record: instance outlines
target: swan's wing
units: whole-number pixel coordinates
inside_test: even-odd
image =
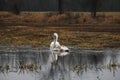
[[[57,55],[60,56],[65,56],[71,53],[67,52],[63,52]]]
[[[60,43],[57,41],[55,45],[55,47],[60,47]]]
[[[58,46],[52,49],[55,51],[59,51],[64,52],[68,50],[69,50],[69,48],[65,46]]]
[[[61,46],[60,54],[57,55],[60,56],[65,56],[69,54],[70,54],[70,52],[69,48],[65,46]]]
[[[69,48],[65,46],[61,46],[61,51],[68,52],[69,52]]]
[[[69,54],[69,48],[65,46],[61,46],[53,48],[53,50],[52,50],[54,54],[57,54],[59,56],[64,56]]]

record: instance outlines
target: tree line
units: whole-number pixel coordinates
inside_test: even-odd
[[[33,0],[35,1],[31,0],[0,0],[0,10],[5,10],[13,12],[15,14],[20,14],[21,11],[51,11],[49,10],[54,11],[58,11],[60,15],[61,14],[64,13],[66,11],[79,11],[86,12],[90,11],[92,16],[95,17],[96,17],[96,12],[99,11],[120,11],[120,4],[119,6],[120,0],[103,0],[105,1],[101,0],[74,0],[76,1],[72,0]]]
[[[95,18],[96,16],[97,9],[98,7],[98,3],[100,3],[100,0],[91,0],[87,1],[89,2],[91,6],[91,11],[90,9],[92,17]],[[58,0],[58,8],[59,14],[65,13],[64,12],[64,1],[66,0]]]

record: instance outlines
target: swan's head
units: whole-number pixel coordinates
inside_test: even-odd
[[[53,39],[57,41],[58,39],[58,34],[56,33],[53,34]]]

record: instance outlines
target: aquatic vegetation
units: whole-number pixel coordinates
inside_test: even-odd
[[[10,65],[3,65],[5,66],[0,66],[0,73],[6,73],[10,72]]]
[[[110,64],[109,65],[109,66],[114,67],[119,67],[120,65],[120,64],[114,63]]]
[[[4,70],[3,66],[0,66],[0,72],[3,72]]]
[[[119,67],[119,64],[115,64],[107,65],[108,66],[104,65],[97,65],[99,66],[91,65],[83,65],[85,64],[80,65],[70,66],[69,70],[77,73],[78,74],[82,73],[81,74],[84,72],[86,72],[90,70],[99,71],[103,71],[103,69],[107,69],[111,71],[112,71],[112,67],[113,68]]]
[[[10,67],[11,66],[7,65],[6,64],[5,69],[8,73],[10,69]]]
[[[41,66],[40,66],[36,64],[20,64],[18,70],[19,68],[20,72],[28,71],[32,71],[33,73],[33,71],[37,72],[37,70],[41,70]]]

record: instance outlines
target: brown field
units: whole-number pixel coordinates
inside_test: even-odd
[[[62,44],[73,47],[88,48],[93,48],[91,49],[100,48],[120,48],[120,17],[119,13],[107,13],[98,13],[96,20],[91,18],[89,13],[75,13],[69,14],[71,13],[67,13],[60,15],[59,15],[55,13],[30,13],[26,12],[22,13],[19,15],[14,15],[9,13],[3,12],[1,12],[0,15],[0,45],[19,45],[17,46],[25,45],[23,46],[28,45],[36,47],[43,46],[49,47],[50,42],[52,41],[51,36],[54,32],[57,32],[59,35],[59,42]]]
[[[39,26],[48,25],[46,26],[52,25],[50,26],[57,25],[57,26],[60,25],[58,26],[62,25],[60,26],[67,25],[72,25],[70,24],[74,25],[72,24],[77,25],[81,24],[88,25],[104,25],[109,24],[113,25],[120,24],[120,12],[99,12],[97,13],[97,17],[94,19],[92,18],[90,13],[88,12],[70,12],[72,13],[68,12],[67,14],[67,12],[63,14],[60,15],[55,12],[23,12],[19,15],[15,15],[11,13],[4,12],[0,12],[0,24],[5,25],[25,25],[29,26],[27,25],[31,26],[32,25]]]

